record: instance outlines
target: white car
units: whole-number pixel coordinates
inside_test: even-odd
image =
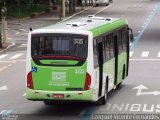
[[[95,6],[101,5],[105,5],[108,6],[109,4],[109,0],[95,0]]]

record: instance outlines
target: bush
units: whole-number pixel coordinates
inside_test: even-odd
[[[21,18],[27,17],[31,15],[31,14],[37,12],[35,13],[39,13],[46,10],[48,7],[48,5],[44,5],[43,3],[43,5],[41,4],[33,5],[33,4],[29,6],[28,5],[24,6],[21,6],[20,11],[20,18]],[[12,17],[19,18],[19,8],[17,4],[17,6],[15,5],[13,6],[8,8],[7,12],[7,16],[10,17]]]
[[[44,1],[42,0],[4,0],[6,1],[7,11],[7,16],[8,18],[13,17],[20,18],[18,17],[22,18],[30,16],[33,12],[37,12],[38,13],[44,11],[48,8],[48,5],[46,4],[41,3]],[[19,3],[20,5],[20,17],[19,14]]]

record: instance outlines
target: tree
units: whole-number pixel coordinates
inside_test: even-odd
[[[7,32],[7,27],[6,14],[7,9],[6,6],[6,1],[2,0],[4,1],[1,1],[1,9],[2,23],[2,33],[3,37],[1,38],[3,38],[3,42],[7,42],[8,37]]]
[[[76,13],[75,12],[76,1],[74,0],[69,0],[69,13],[74,14],[72,13]]]
[[[22,4],[28,6],[26,7],[31,7],[34,1],[35,0],[21,0]]]

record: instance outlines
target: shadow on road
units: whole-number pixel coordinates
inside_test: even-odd
[[[64,102],[66,103],[54,104],[50,105],[46,105],[42,103],[41,102],[41,107],[39,109],[35,109],[31,114],[19,114],[18,117],[20,120],[22,119],[23,120],[60,120],[58,119],[62,120],[64,119],[65,120],[81,120],[83,117],[85,113],[88,108],[89,107],[93,105],[91,103],[83,102],[84,103],[80,102]]]
[[[54,103],[50,105],[45,105],[44,103],[44,107],[41,109],[36,111],[36,113],[49,115],[62,115],[71,116],[69,115],[73,116],[71,115],[75,116],[74,115],[76,116],[82,114],[80,113],[84,114],[82,113],[86,111],[85,110],[92,104],[88,103],[84,102],[85,103],[77,102],[72,102],[74,103],[70,102],[64,102],[62,103],[54,104]]]

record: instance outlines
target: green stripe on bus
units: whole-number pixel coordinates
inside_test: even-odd
[[[126,20],[122,19],[118,20],[112,23],[113,24],[108,23],[101,26],[96,27],[88,31],[91,31],[93,33],[93,37],[96,37],[104,34],[112,31],[121,27],[125,25],[127,25],[127,24]]]

